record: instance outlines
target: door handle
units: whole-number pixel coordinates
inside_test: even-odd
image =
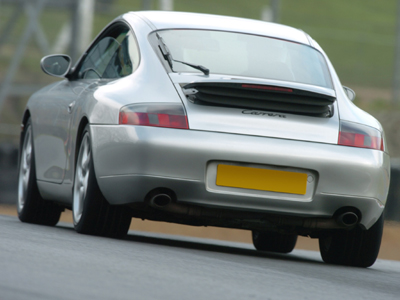
[[[71,115],[72,111],[72,110],[76,102],[75,101],[71,103],[70,103],[68,107],[68,113],[70,113]]]

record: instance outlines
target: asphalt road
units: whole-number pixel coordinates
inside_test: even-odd
[[[16,217],[0,216],[0,300],[29,299],[51,300],[60,299],[174,299],[208,299],[341,299],[400,299],[400,262],[380,260],[371,268],[365,269],[325,265],[317,252],[298,250],[289,255],[279,255],[255,252],[251,245],[246,244],[135,232],[131,231],[125,240],[116,240],[82,235],[75,233],[70,224],[62,224],[54,228],[21,223]]]

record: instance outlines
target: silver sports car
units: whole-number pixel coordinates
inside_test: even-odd
[[[41,65],[44,72],[64,79],[40,90],[29,99],[23,116],[20,152],[18,210],[20,221],[55,226],[63,209],[72,209],[74,228],[80,233],[122,238],[127,233],[132,217],[200,226],[215,226],[250,230],[256,250],[286,253],[293,251],[298,235],[318,238],[323,260],[328,263],[366,267],[374,263],[378,254],[383,227],[383,213],[389,186],[390,162],[382,127],[377,120],[353,104],[354,91],[342,86],[334,69],[321,47],[306,32],[286,26],[253,20],[202,14],[150,11],[127,13],[115,19],[103,30],[73,67],[68,55],[52,55],[42,58]]]

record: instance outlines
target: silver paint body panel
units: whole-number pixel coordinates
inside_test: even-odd
[[[317,216],[330,217],[341,206],[356,206],[363,214],[362,224],[368,227],[374,223],[383,211],[389,183],[389,168],[390,160],[387,154],[380,151],[309,142],[202,131],[190,130],[180,130],[133,126],[115,126],[93,125],[91,129],[97,178],[102,191],[110,203],[121,204],[142,201],[147,192],[158,187],[169,187],[175,192],[179,201],[209,206],[262,211],[305,216]],[[226,191],[210,187],[210,182],[215,174],[210,168],[213,162],[228,162],[242,166],[263,165],[280,169],[293,168],[302,169],[315,175],[316,184],[310,188],[314,188],[312,199],[300,200],[290,194],[232,190]],[[102,139],[101,136],[109,136],[113,139]]]
[[[283,83],[276,80],[255,80],[254,78],[238,77],[233,78],[225,76],[211,75],[206,77],[201,75],[169,73],[171,80],[175,83],[175,87],[183,102],[188,116],[190,129],[242,134],[260,136],[299,140],[336,144],[338,140],[339,114],[335,113],[331,118],[320,118],[303,116],[283,113],[267,114],[261,111],[255,110],[221,107],[196,105],[190,102],[183,93],[179,85],[192,82],[207,82],[226,83],[237,82],[249,84],[263,84],[277,86],[289,86],[295,88],[304,88],[304,86],[310,90],[321,92],[325,92],[323,88],[315,87],[310,88],[306,85],[287,83]],[[337,111],[337,105],[335,100],[334,107],[334,112]]]
[[[362,124],[384,131],[378,121],[348,100],[333,67],[328,58],[316,42],[300,30],[281,25],[245,19],[205,15],[170,12],[140,12],[125,14],[112,22],[125,21],[134,31],[140,51],[140,64],[133,74],[117,80],[65,80],[51,85],[35,93],[29,100],[26,108],[32,119],[37,177],[39,189],[44,198],[57,201],[69,207],[72,203],[72,190],[79,125],[85,120],[90,124],[95,172],[101,190],[111,204],[128,204],[143,201],[146,194],[154,188],[167,187],[175,192],[179,201],[205,206],[303,216],[330,217],[339,208],[345,206],[355,206],[363,213],[361,222],[367,229],[378,219],[384,208],[389,184],[390,160],[388,154],[381,151],[340,146],[337,145],[340,119]],[[215,29],[269,36],[306,44],[316,48],[326,57],[331,74],[336,96],[333,116],[329,119],[279,113],[266,114],[258,111],[243,114],[243,109],[200,106],[190,103],[182,92],[181,84],[196,82],[236,82],[254,84],[272,84],[286,86],[282,82],[214,74],[207,76],[194,73],[168,73],[160,58],[149,41],[149,35],[156,30],[185,28]],[[215,185],[216,164],[221,162],[242,166],[256,166],[281,170],[302,170],[314,178],[304,197],[288,194],[220,187]],[[148,103],[152,102],[182,103],[187,113],[190,130],[185,130],[118,125],[119,110],[123,106],[134,103]],[[307,87],[312,90],[318,87]]]

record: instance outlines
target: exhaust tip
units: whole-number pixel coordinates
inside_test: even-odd
[[[357,224],[359,220],[359,218],[357,214],[353,212],[347,212],[340,214],[337,218],[337,222],[341,225],[343,225],[347,227],[349,227]]]
[[[167,194],[157,194],[150,199],[150,203],[155,206],[159,207],[163,207],[171,203],[172,201],[171,197]]]

